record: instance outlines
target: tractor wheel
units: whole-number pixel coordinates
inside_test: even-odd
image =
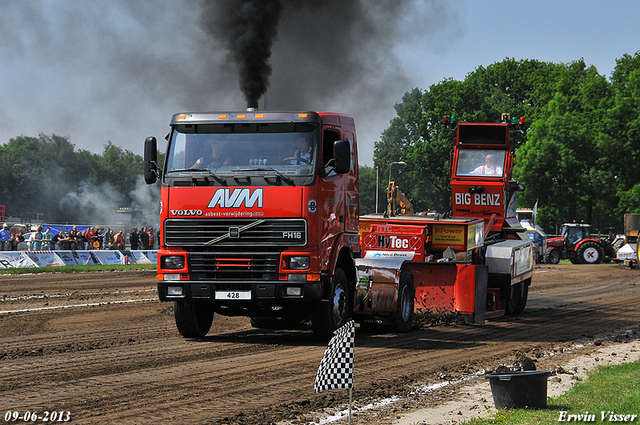
[[[184,338],[203,338],[210,330],[214,315],[213,307],[205,303],[199,303],[184,301],[174,301],[174,313],[176,325],[179,332]]]
[[[583,264],[598,264],[602,263],[604,257],[602,249],[597,243],[593,242],[586,242],[580,246],[577,255],[578,261]]]
[[[560,250],[556,248],[550,248],[545,252],[544,259],[544,263],[547,264],[558,264],[560,260],[561,256]]]
[[[314,306],[311,315],[311,320],[313,331],[317,338],[324,340],[328,340],[333,336],[333,332],[335,331],[346,323],[349,315],[348,296],[347,290],[348,282],[346,275],[342,269],[336,267],[331,285],[330,298],[328,302],[324,302]]]
[[[393,318],[392,331],[404,333],[411,331],[413,325],[414,311],[414,293],[412,276],[407,272],[403,270],[400,280],[400,289],[398,297],[398,308]]]

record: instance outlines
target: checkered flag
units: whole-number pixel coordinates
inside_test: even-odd
[[[314,393],[318,393],[325,390],[332,389],[344,389],[353,387],[353,373],[354,357],[355,335],[355,322],[352,320],[336,330],[325,351],[318,370],[314,387]]]

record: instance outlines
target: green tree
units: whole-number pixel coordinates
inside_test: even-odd
[[[365,165],[359,166],[359,197],[360,203],[359,207],[361,215],[376,213],[376,169]],[[378,193],[379,202],[382,202],[384,198],[384,194]],[[379,205],[379,212],[382,211]]]
[[[375,145],[374,154],[374,164],[382,170],[394,161],[403,161],[407,163],[404,179],[398,181],[400,189],[412,199],[417,210],[435,209],[442,212],[451,210],[450,194],[448,187],[450,180],[450,154],[453,147],[453,132],[446,129],[442,122],[443,115],[454,115],[459,121],[476,122],[498,122],[503,111],[518,116],[525,116],[541,106],[535,96],[541,94],[547,95],[538,87],[538,83],[546,82],[548,77],[558,72],[557,65],[531,60],[506,59],[502,62],[485,67],[479,67],[462,81],[447,79],[431,86],[425,91],[416,88],[404,95],[401,103],[396,105],[397,115]],[[524,143],[525,137],[521,134],[513,134],[517,147]]]
[[[7,205],[7,214],[28,217],[36,215],[51,222],[77,221],[87,216],[87,204],[77,204],[79,199],[95,195],[95,202],[90,201],[94,210],[105,208],[97,193],[92,194],[110,186],[111,200],[115,198],[122,199],[127,205],[131,202],[130,193],[136,188],[137,178],[142,172],[142,157],[107,142],[102,155],[83,150],[76,151],[74,145],[64,136],[39,134],[38,138],[22,136],[10,139],[5,145],[0,145],[0,203]],[[82,195],[76,194],[79,189],[84,191]],[[70,193],[76,193],[75,197],[68,197]]]
[[[564,66],[564,72],[555,72],[555,80],[547,81],[548,85],[555,87],[555,96],[536,113],[525,144],[518,150],[514,170],[514,177],[523,183],[526,189],[522,199],[524,204],[531,205],[537,200],[541,206],[539,222],[549,229],[566,221],[583,220],[601,228],[612,220],[611,205],[616,205],[615,192],[610,190],[611,176],[606,170],[607,158],[603,156],[602,144],[606,138],[603,131],[611,96],[611,86],[594,67],[587,67],[582,60]]]
[[[129,150],[125,150],[120,147],[114,145],[109,141],[104,147],[103,153],[98,162],[97,166],[98,172],[97,174],[98,178],[93,182],[98,184],[107,183],[111,183],[126,199],[128,205],[130,202],[129,193],[135,189],[137,178],[142,172],[143,162],[142,157]]]
[[[640,127],[638,109],[640,94],[639,56],[620,58],[611,83],[582,59],[566,64],[510,59],[471,71],[463,81],[446,79],[423,90],[416,88],[406,93],[396,108],[396,116],[375,144],[374,163],[382,171],[395,161],[406,161],[405,172],[397,175],[398,186],[413,200],[417,210],[432,208],[444,211],[450,210],[449,163],[453,135],[440,124],[443,115],[455,115],[460,122],[498,122],[502,113],[525,117],[531,128],[525,132],[511,134],[516,150],[514,177],[527,188],[520,196],[519,206],[532,206],[538,200],[541,222],[549,228],[568,220],[588,220],[600,228],[621,222],[621,215],[614,212],[640,208],[635,202],[640,189],[634,188],[640,174]]]
[[[616,210],[620,216],[628,212],[640,212],[640,199],[638,195],[640,191],[640,52],[636,52],[633,56],[626,54],[617,60],[615,69],[612,74],[611,83],[615,93],[614,104],[611,109],[606,129],[608,137],[602,149],[606,149],[607,155],[610,159],[608,163],[610,174],[614,176],[616,189],[619,200]]]

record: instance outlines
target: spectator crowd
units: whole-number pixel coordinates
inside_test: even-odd
[[[122,230],[116,232],[110,228],[105,229],[101,226],[89,227],[82,231],[78,231],[77,226],[73,226],[68,232],[59,231],[54,234],[50,227],[39,226],[36,231],[29,234],[27,240],[21,229],[10,229],[7,223],[4,223],[0,234],[0,251],[15,251],[20,250],[21,243],[27,243],[27,249],[34,250],[124,250],[127,246],[126,236]],[[128,236],[130,250],[153,250],[158,236],[151,227],[143,227],[139,231],[136,226]]]

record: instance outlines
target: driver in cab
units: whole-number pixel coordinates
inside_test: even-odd
[[[471,170],[471,174],[492,175],[502,175],[503,171],[502,167],[498,163],[496,156],[493,154],[487,154],[485,158],[485,164],[479,166],[472,171]]]
[[[229,165],[232,159],[224,153],[225,149],[224,143],[219,141],[213,141],[210,146],[210,153],[206,153],[202,156],[192,165],[191,169],[198,168],[206,168],[212,170],[216,169],[224,165]]]
[[[297,148],[294,152],[292,156],[293,159],[290,162],[290,164],[297,165],[308,164],[312,164],[312,154],[313,150],[307,137],[302,136],[297,138]]]

